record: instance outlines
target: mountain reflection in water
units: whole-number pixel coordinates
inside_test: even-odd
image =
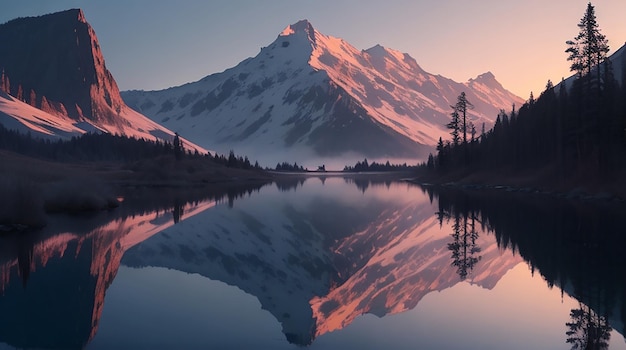
[[[0,237],[0,341],[16,347],[63,348],[83,348],[94,338],[107,337],[106,332],[96,336],[105,305],[105,293],[114,280],[121,264],[142,272],[147,267],[165,268],[223,282],[253,296],[278,321],[288,342],[301,345],[314,344],[323,335],[344,329],[366,313],[381,317],[415,309],[426,296],[468,285],[492,291],[504,276],[524,261],[547,282],[546,288],[554,286],[581,301],[562,322],[560,334],[564,348],[602,348],[611,341],[611,334],[624,331],[623,281],[621,271],[625,258],[620,252],[619,208],[534,200],[529,197],[504,197],[425,188],[399,182],[331,177],[290,180],[262,188],[257,195],[249,190],[203,201],[186,202],[180,199],[157,211],[111,212],[92,218],[66,220],[61,217],[46,230],[32,235]],[[173,296],[153,306],[167,308],[182,302]],[[223,339],[212,344],[228,344],[228,339]],[[113,307],[110,312],[127,312]]]
[[[49,225],[41,231],[0,236],[0,340],[18,348],[81,349],[95,336],[103,309],[106,290],[115,278],[123,255],[130,248],[178,222],[199,213],[225,200],[231,202],[246,191],[229,191],[225,194],[218,194],[206,199],[187,202],[178,198],[165,196],[161,200],[167,204],[150,203],[148,210],[145,204],[127,203],[118,210],[99,213],[94,216],[75,217],[60,215],[51,217]]]

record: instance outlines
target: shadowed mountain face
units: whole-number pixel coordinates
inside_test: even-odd
[[[272,153],[300,155],[299,159],[314,157],[336,157],[347,154],[375,157],[423,157],[436,143],[439,137],[447,134],[444,125],[449,122],[450,106],[455,104],[458,96],[464,91],[476,108],[470,112],[470,119],[479,131],[483,122],[489,127],[494,121],[500,109],[510,109],[513,104],[521,105],[523,100],[504,89],[491,73],[486,73],[466,83],[460,83],[424,71],[411,56],[379,45],[366,50],[357,49],[344,40],[320,33],[308,21],[304,20],[288,27],[255,57],[247,59],[233,68],[185,85],[160,91],[128,91],[121,94],[129,106],[204,146],[226,151],[232,147],[264,161]]]
[[[3,90],[13,96],[45,111],[57,114],[64,114],[77,121],[85,118],[96,122],[101,121],[112,124],[119,120],[118,116],[124,106],[116,83],[104,64],[103,56],[94,31],[86,21],[82,10],[74,9],[58,13],[37,17],[16,19],[0,26],[0,69],[3,73]]]
[[[53,138],[66,138],[96,131],[129,136],[151,140],[158,139],[171,142],[174,133],[127,107],[121,97],[117,84],[105,65],[104,58],[94,30],[87,22],[81,9],[74,9],[37,17],[19,18],[0,25],[0,121],[5,127],[23,132],[31,132],[37,136]],[[204,150],[185,141],[190,149]]]

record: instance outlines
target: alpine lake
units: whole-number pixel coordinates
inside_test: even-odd
[[[127,198],[118,209],[87,216],[54,215],[45,229],[25,234],[0,235],[0,349],[301,349],[588,349],[626,349],[624,335],[626,320],[626,253],[626,211],[623,204],[561,199],[553,196],[423,187],[407,182],[363,177],[313,176],[290,178],[267,185],[241,189],[208,198],[163,200],[164,204],[150,205]]]

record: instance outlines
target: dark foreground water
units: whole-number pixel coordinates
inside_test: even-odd
[[[189,203],[179,200],[159,210],[123,207],[88,218],[55,217],[45,231],[24,236],[0,236],[0,348],[80,349],[296,349],[301,346],[319,349],[624,349],[626,240],[624,208],[562,202],[543,197],[499,197],[435,191],[403,183],[376,183],[338,178],[310,178],[210,200]]]

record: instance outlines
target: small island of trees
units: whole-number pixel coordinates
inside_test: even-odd
[[[366,158],[362,161],[357,162],[354,166],[345,166],[342,172],[393,172],[408,171],[415,168],[415,166],[409,166],[406,162],[402,164],[391,164],[388,160],[386,163],[382,163],[372,162],[370,164]]]

